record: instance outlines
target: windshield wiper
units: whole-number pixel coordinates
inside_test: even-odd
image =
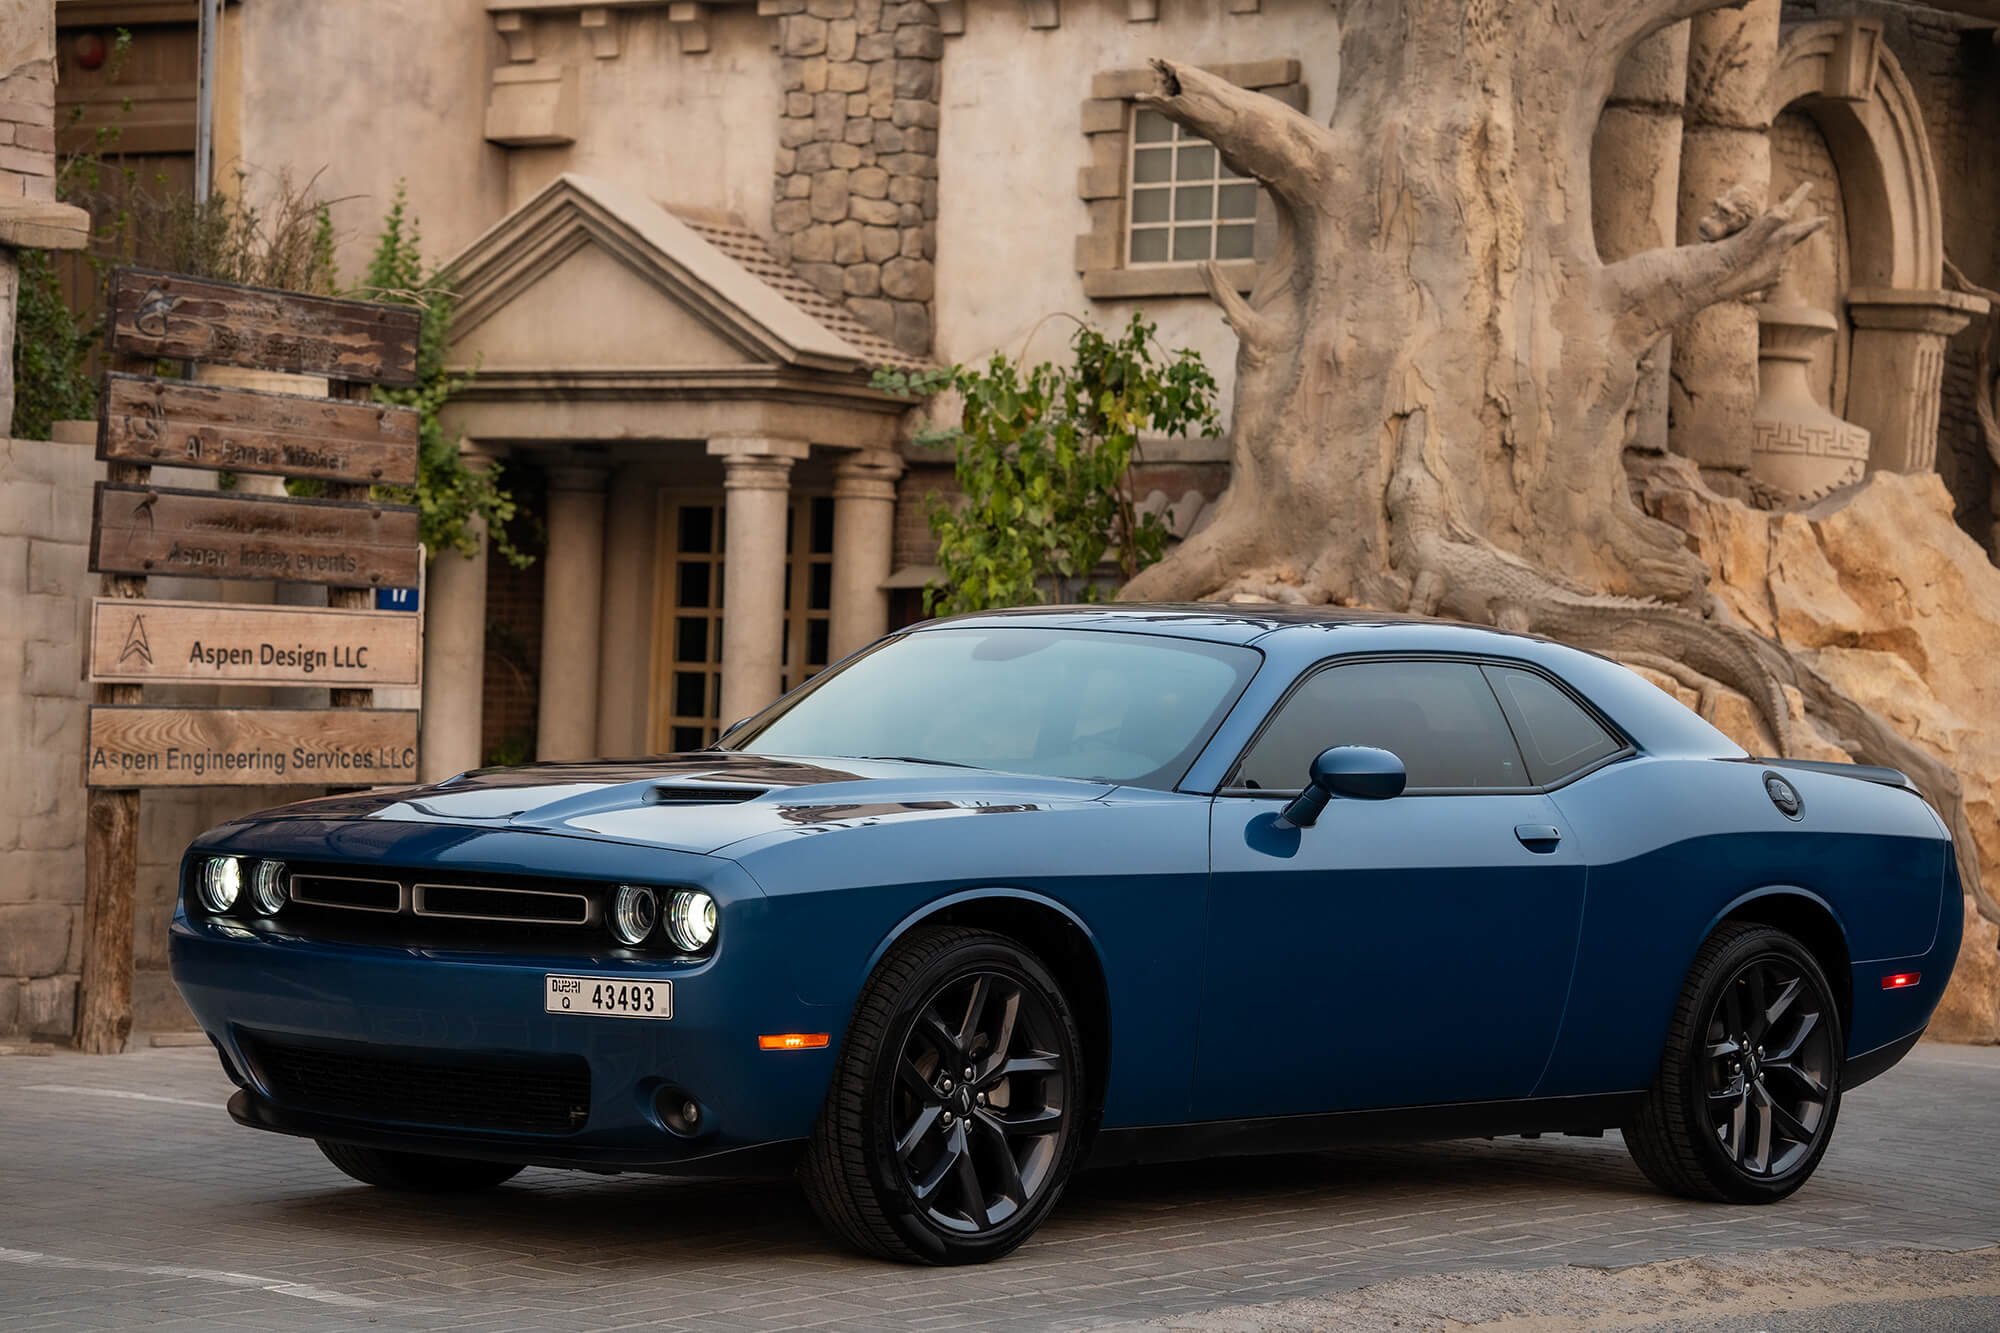
[[[946,766],[962,768],[975,768],[979,766],[970,764],[933,758],[904,755],[870,755],[852,757],[865,760],[916,763],[937,766]]]

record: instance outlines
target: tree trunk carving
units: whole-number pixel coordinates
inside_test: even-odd
[[[1246,300],[1210,265],[1208,289],[1239,339],[1230,482],[1208,525],[1122,590],[1126,600],[1226,599],[1233,595],[1414,610],[1538,633],[1626,657],[1648,654],[1686,665],[1745,694],[1784,753],[1794,753],[1794,689],[1810,722],[1858,759],[1906,770],[1958,829],[1961,872],[1985,913],[2000,921],[2000,908],[1981,888],[1955,775],[1769,640],[1736,624],[1707,589],[1710,573],[1681,530],[1642,511],[1624,450],[1641,362],[1665,333],[1704,307],[1773,285],[1787,252],[1825,223],[1806,208],[1806,186],[1766,212],[1735,195],[1716,200],[1697,244],[1653,250],[1607,265],[1597,255],[1589,201],[1590,140],[1620,57],[1653,29],[1717,6],[1713,0],[1610,0],[1500,7],[1489,0],[1353,0],[1345,6],[1340,88],[1327,125],[1199,69],[1160,59],[1155,89],[1138,99],[1214,143],[1234,169],[1262,181],[1275,207],[1279,242]]]

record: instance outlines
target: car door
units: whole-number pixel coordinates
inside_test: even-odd
[[[1211,806],[1211,875],[1195,1097],[1198,1118],[1221,1119],[1523,1097],[1534,1091],[1562,1022],[1582,912],[1585,864],[1553,801],[1540,788],[1481,664],[1467,660],[1405,658],[1334,662],[1307,675],[1281,702]],[[1340,743],[1378,746],[1400,755],[1409,775],[1406,794],[1384,801],[1334,800],[1312,828],[1280,827],[1274,790],[1295,795],[1314,754]],[[1597,727],[1599,750],[1621,751],[1623,743]]]

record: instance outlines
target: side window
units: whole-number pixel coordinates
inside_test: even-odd
[[[1531,781],[1540,786],[1555,783],[1620,751],[1623,745],[1554,683],[1539,674],[1525,669],[1487,665],[1484,669],[1519,741]]]
[[[1479,668],[1475,663],[1413,660],[1364,662],[1324,669],[1305,681],[1284,704],[1241,763],[1234,786],[1295,791],[1303,785],[1310,760],[1326,747],[1347,744],[1374,746],[1395,752],[1405,763],[1409,788],[1519,788],[1530,784],[1509,729]]]

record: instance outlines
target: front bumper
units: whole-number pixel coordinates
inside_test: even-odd
[[[762,1171],[811,1132],[836,1061],[845,1012],[802,1002],[779,959],[763,957],[759,942],[772,940],[768,900],[729,862],[711,862],[706,871],[729,902],[717,950],[706,959],[644,958],[608,948],[600,955],[471,952],[308,939],[272,924],[175,916],[170,931],[170,957],[176,985],[243,1091],[230,1105],[240,1123],[274,1131],[392,1148],[596,1169],[708,1174]],[[474,1060],[490,1071],[517,1062],[524,1071],[579,1060],[588,1066],[587,1115],[579,1111],[563,1129],[506,1127],[507,1116],[437,1109],[450,1097],[397,1098],[395,1089],[435,1068],[439,1080]],[[547,973],[672,982],[673,1017],[663,1020],[543,1012]],[[351,1098],[330,1104],[274,1075],[264,1060],[273,1048],[337,1052],[350,1069],[396,1061],[397,1080],[375,1079],[364,1111]],[[825,1049],[760,1051],[759,1034],[829,1032]],[[695,1133],[676,1133],[660,1112],[663,1093],[672,1106],[691,1098],[702,1111]],[[480,1107],[506,1101],[506,1081],[486,1078]]]

